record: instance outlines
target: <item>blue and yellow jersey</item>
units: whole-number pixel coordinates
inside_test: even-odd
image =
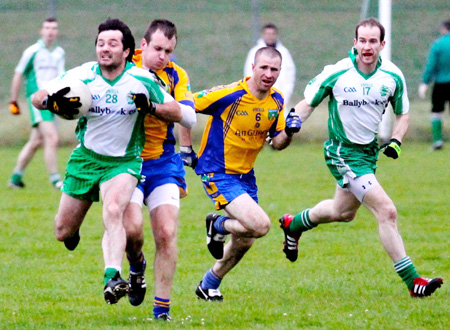
[[[144,160],[153,159],[157,159],[165,154],[169,154],[175,152],[175,147],[176,142],[174,134],[174,124],[165,121],[153,116],[145,116],[145,127],[146,141],[141,156]],[[190,88],[190,84],[188,76],[185,70],[170,60],[168,64],[165,68],[154,72],[168,85],[168,93],[173,96],[176,101],[189,106],[194,107],[193,97]],[[137,67],[142,67],[142,49],[136,49],[133,57],[133,61]]]
[[[268,134],[272,137],[276,136],[285,128],[284,107],[284,101],[280,92],[273,88],[265,99],[260,100],[251,94],[248,88],[247,82],[249,76],[242,80],[226,86],[220,86],[194,94],[196,112],[210,115],[202,137],[199,153],[199,160],[195,170],[197,174],[215,173],[238,174],[247,174],[253,167],[257,156],[264,144]]]

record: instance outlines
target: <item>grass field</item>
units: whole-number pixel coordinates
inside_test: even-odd
[[[194,173],[188,169],[189,197],[182,201],[179,234],[179,259],[172,298],[172,324],[157,324],[152,319],[152,268],[148,268],[149,291],[146,301],[140,307],[133,307],[124,299],[114,306],[105,305],[103,298],[103,273],[101,204],[92,207],[81,229],[81,243],[74,252],[69,252],[53,236],[53,220],[61,193],[53,190],[48,182],[41,150],[32,162],[25,175],[26,191],[8,190],[6,185],[18,154],[29,134],[28,116],[13,117],[8,114],[9,90],[14,69],[23,50],[37,40],[41,22],[49,13],[47,0],[0,0],[0,58],[0,112],[5,115],[0,125],[0,219],[3,231],[0,235],[0,329],[137,329],[160,328],[191,329],[448,329],[450,324],[449,295],[450,261],[448,216],[449,212],[450,174],[447,168],[449,151],[430,153],[429,101],[418,101],[416,93],[430,44],[438,35],[438,22],[450,17],[449,0],[413,0],[393,1],[392,26],[392,59],[405,73],[411,101],[411,128],[400,159],[396,161],[380,156],[378,179],[395,202],[399,213],[399,225],[408,253],[423,277],[444,277],[444,286],[433,296],[424,300],[411,299],[379,242],[376,223],[368,211],[361,209],[356,220],[348,224],[332,224],[320,226],[302,237],[299,260],[295,263],[288,262],[281,251],[283,236],[276,220],[285,212],[296,213],[334,194],[334,181],[323,163],[321,143],[326,137],[326,109],[322,106],[305,125],[292,147],[280,153],[264,148],[256,164],[260,202],[272,220],[272,229],[266,237],[259,239],[240,264],[226,278],[220,288],[226,299],[222,304],[210,304],[197,300],[194,291],[203,274],[214,263],[205,245],[204,216],[213,209]],[[123,0],[106,1],[68,0],[56,2],[61,34],[59,43],[66,49],[67,69],[95,58],[94,43],[97,26],[108,17],[119,17],[129,25],[138,42],[151,19],[164,17],[174,21],[179,28],[179,41],[176,53],[179,63],[189,72],[193,91],[241,79],[246,53],[253,46],[251,1],[171,0],[167,1]],[[355,23],[359,20],[361,1],[332,1],[259,0],[261,23],[272,21],[280,27],[282,41],[290,50],[297,65],[297,80],[292,103],[299,101],[306,83],[324,66],[345,57],[352,44]],[[75,142],[72,122],[58,121],[63,148],[59,152],[60,167],[62,171]],[[150,227],[147,220],[145,250],[150,264],[154,250]],[[195,134],[197,150],[204,119],[200,115]],[[376,1],[371,1],[370,15],[377,16]],[[450,136],[450,121],[445,117],[445,135]],[[26,114],[26,103],[22,96],[20,102]],[[124,275],[129,270],[124,262]]]
[[[244,64],[248,50],[254,45],[252,29],[252,1],[231,0],[227,1],[183,0],[154,1],[140,0],[127,1],[121,0],[98,1],[78,0],[56,1],[56,14],[60,22],[60,44],[66,51],[67,69],[95,58],[94,42],[98,25],[108,17],[118,17],[128,23],[139,43],[150,21],[156,18],[167,18],[176,22],[179,32],[179,40],[176,52],[178,63],[186,69],[189,74],[193,91],[231,82],[242,78]],[[347,55],[353,41],[355,24],[359,22],[362,0],[339,1],[329,0],[305,1],[283,0],[259,0],[259,16],[261,24],[271,21],[279,25],[281,41],[290,50],[297,67],[296,85],[292,100],[293,104],[301,100],[304,88],[309,80],[323,69],[324,65],[334,63]],[[415,115],[429,112],[429,102],[418,102],[416,93],[431,42],[438,36],[439,22],[450,17],[450,7],[447,0],[404,0],[392,2],[392,59],[404,72]],[[23,50],[37,40],[40,23],[49,13],[48,0],[1,0],[0,5],[0,30],[5,32],[0,35],[0,56],[2,63],[0,70],[0,111],[7,115],[11,80],[14,69]],[[23,145],[29,134],[28,119],[26,115],[20,117],[6,116],[0,123],[0,145]],[[418,120],[418,131],[411,132],[410,137],[423,141],[422,131],[428,131],[428,115],[426,121]],[[71,143],[72,129],[62,125],[70,134],[62,134],[62,142]],[[372,0],[368,15],[377,16],[377,1]],[[322,131],[313,130],[312,134],[321,141]],[[26,103],[22,97],[20,104],[26,113]]]
[[[204,215],[214,209],[192,171],[187,171],[190,195],[182,201],[179,234],[179,260],[172,297],[172,324],[156,324],[151,315],[153,291],[152,266],[148,270],[149,290],[146,301],[140,307],[133,307],[124,299],[114,306],[105,305],[102,294],[103,262],[101,248],[102,226],[100,204],[95,205],[90,211],[81,229],[81,243],[74,252],[69,252],[53,236],[52,220],[57,209],[60,193],[52,189],[47,181],[41,153],[33,161],[25,178],[27,190],[8,190],[6,182],[18,152],[18,148],[1,148],[0,154],[3,164],[0,170],[0,217],[2,225],[0,252],[2,284],[0,288],[0,329],[146,329],[150,328],[203,329],[448,329],[450,320],[448,280],[450,276],[450,264],[448,214],[448,198],[450,191],[450,174],[445,168],[449,151],[430,153],[427,144],[413,143],[405,144],[401,158],[395,161],[382,156],[379,162],[378,178],[395,202],[399,213],[399,226],[408,252],[422,276],[444,278],[445,284],[435,295],[426,299],[411,299],[405,286],[395,272],[378,239],[376,222],[368,211],[361,209],[353,223],[322,225],[302,237],[298,262],[290,263],[281,252],[283,236],[276,219],[285,212],[295,213],[333,195],[334,183],[323,162],[321,144],[297,142],[282,153],[264,148],[256,164],[260,203],[272,220],[272,229],[266,237],[259,239],[243,260],[225,279],[221,287],[225,300],[219,305],[197,300],[194,291],[203,274],[214,263],[205,245]],[[153,249],[151,231],[147,220],[145,251],[151,264]],[[62,148],[59,155],[62,169],[70,153],[71,148]],[[129,270],[124,262],[124,274]]]

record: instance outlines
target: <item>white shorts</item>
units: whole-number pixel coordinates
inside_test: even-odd
[[[138,204],[142,207],[143,203],[145,203],[150,211],[159,206],[165,204],[173,205],[179,209],[180,207],[180,188],[175,184],[170,183],[160,186],[156,187],[146,199],[145,202],[143,193],[140,189],[136,188],[135,189],[132,196],[130,201]]]
[[[347,176],[348,183],[346,187],[347,190],[354,194],[357,199],[362,203],[366,193],[379,184],[374,174],[366,174],[361,176],[353,178],[349,176]]]

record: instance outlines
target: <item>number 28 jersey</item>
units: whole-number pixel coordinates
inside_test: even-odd
[[[131,63],[127,62],[124,72],[112,82],[103,76],[97,62],[88,62],[67,72],[57,79],[80,79],[89,87],[92,98],[92,104],[86,116],[80,118],[76,129],[76,133],[79,140],[84,147],[100,155],[104,156],[134,158],[139,157],[144,145],[145,139],[143,122],[145,114],[137,111],[135,103],[130,97],[130,93],[143,93],[150,100],[156,103],[164,103],[174,101],[172,97],[155,81],[153,75],[144,69],[138,68]]]

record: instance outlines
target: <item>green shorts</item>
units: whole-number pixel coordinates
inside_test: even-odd
[[[99,201],[99,197],[100,185],[104,182],[122,173],[128,173],[137,178],[139,183],[141,179],[140,171],[141,173],[142,158],[138,157],[133,159],[128,158],[104,156],[97,154],[87,148],[80,146],[73,150],[68,162],[62,190],[65,193],[77,199],[88,200],[95,202]]]
[[[40,110],[34,107],[31,102],[31,96],[27,98],[30,114],[30,118],[32,127],[36,127],[40,121],[49,121],[51,122],[54,121],[54,114],[48,110]]]
[[[376,140],[367,145],[345,144],[336,140],[329,140],[324,143],[324,154],[326,163],[331,173],[335,178],[341,187],[345,187],[348,182],[348,178],[355,178],[367,174],[375,174],[377,166],[376,163],[378,159],[379,146]]]

